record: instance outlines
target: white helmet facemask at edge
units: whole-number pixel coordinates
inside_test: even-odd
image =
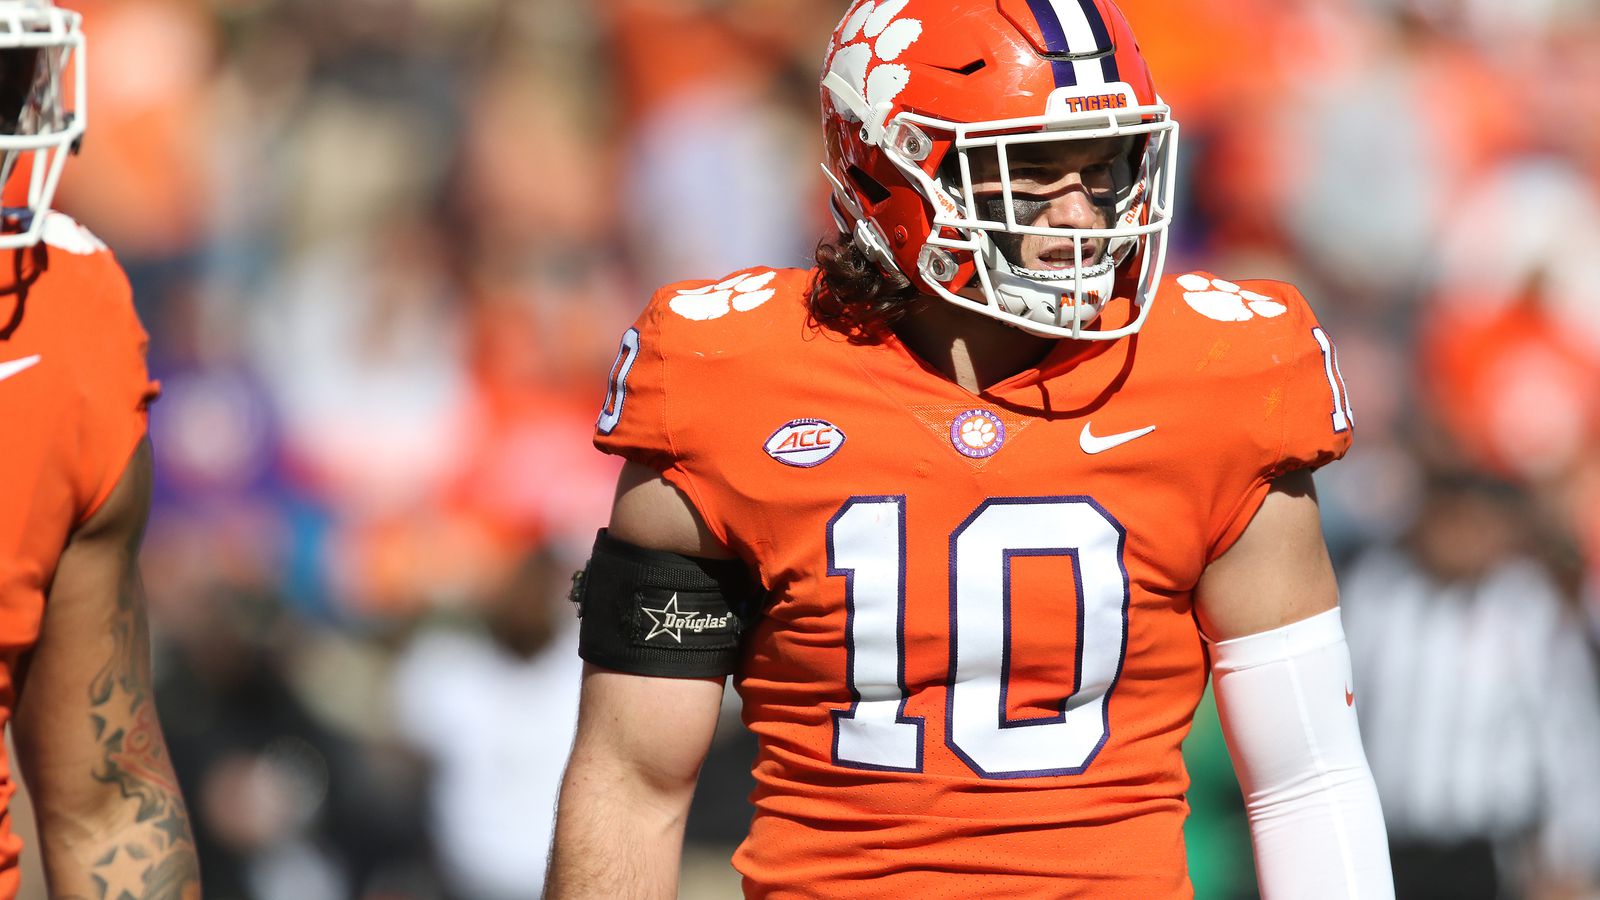
[[[55,7],[49,0],[0,0],[0,185],[9,180],[24,159],[29,162],[26,207],[5,207],[4,216],[8,227],[0,236],[0,250],[27,247],[39,242],[65,163],[85,133],[87,108],[84,46],[80,13]]]

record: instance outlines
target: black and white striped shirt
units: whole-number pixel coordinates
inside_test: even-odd
[[[1391,842],[1450,843],[1480,838],[1501,842],[1533,837],[1545,871],[1590,874],[1600,872],[1600,683],[1583,628],[1542,569],[1530,561],[1513,559],[1496,566],[1474,583],[1442,584],[1399,550],[1381,550],[1361,558],[1342,579],[1343,613],[1356,682],[1357,704],[1365,747],[1378,787]]]

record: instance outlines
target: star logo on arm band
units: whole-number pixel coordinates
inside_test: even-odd
[[[661,609],[641,608],[650,617],[654,623],[645,641],[653,640],[659,635],[667,635],[678,643],[682,642],[681,624],[684,617],[678,610],[678,596],[675,592]]]
[[[696,634],[717,629],[726,629],[730,625],[731,615],[714,616],[702,611],[681,611],[679,607],[679,595],[675,592],[659,610],[641,606],[641,611],[650,617],[653,623],[651,629],[644,639],[647,643],[663,635],[672,639],[675,643],[682,644],[684,630]]]

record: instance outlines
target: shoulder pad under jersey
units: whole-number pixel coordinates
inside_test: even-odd
[[[601,449],[664,472],[674,464],[679,451],[673,440],[677,425],[688,416],[714,414],[715,405],[737,391],[750,367],[767,364],[784,343],[800,339],[807,319],[807,299],[811,273],[806,269],[750,268],[721,279],[680,282],[659,289],[633,326],[623,335],[596,428],[595,444]]]
[[[29,368],[9,385],[9,401],[40,410],[21,417],[30,421],[68,423],[64,432],[26,429],[27,439],[57,441],[49,451],[71,470],[78,521],[92,515],[117,483],[133,451],[145,435],[148,407],[160,391],[146,369],[147,335],[137,316],[128,280],[110,251],[92,233],[61,213],[49,213],[39,245],[7,251],[13,255],[0,291],[0,335],[12,364]]]
[[[1291,471],[1318,468],[1344,456],[1352,444],[1355,420],[1333,340],[1294,285],[1275,281],[1229,281],[1204,273],[1189,273],[1164,282],[1157,310],[1139,337],[1151,340],[1141,348],[1172,364],[1176,387],[1207,408],[1221,442],[1213,452],[1218,464],[1230,467],[1224,478],[1235,486],[1228,492],[1240,499],[1216,524],[1213,546],[1220,553],[1243,531],[1274,478]]]
[[[1354,420],[1334,344],[1299,291],[1289,283],[1265,280],[1231,282],[1205,273],[1189,273],[1169,281],[1161,301],[1167,308],[1162,313],[1187,340],[1195,371],[1210,382],[1235,392],[1240,402],[1239,412],[1267,453],[1261,462],[1267,475],[1320,466],[1343,456],[1351,444]]]

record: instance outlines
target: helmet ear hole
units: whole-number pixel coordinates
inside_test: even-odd
[[[854,186],[864,195],[871,205],[878,205],[889,199],[891,195],[887,187],[857,166],[852,165],[847,168],[847,175]]]

